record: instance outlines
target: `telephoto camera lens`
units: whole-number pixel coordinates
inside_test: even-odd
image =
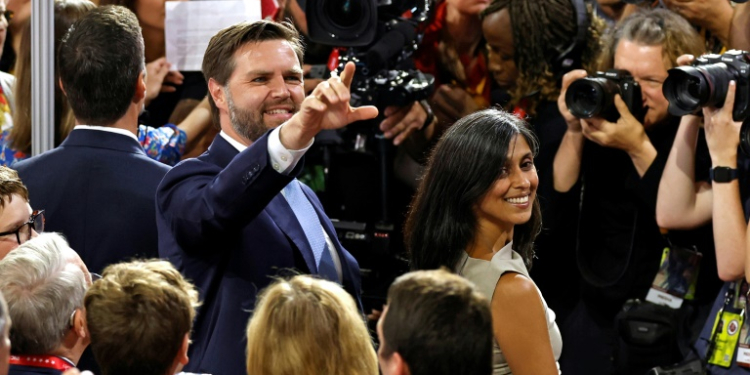
[[[570,112],[575,116],[579,118],[589,118],[599,116],[607,118],[612,112],[617,113],[614,103],[614,96],[619,93],[619,89],[616,83],[610,80],[603,78],[593,78],[587,77],[575,81],[568,87],[565,98],[566,104]]]
[[[668,71],[668,76],[663,85],[663,94],[669,102],[668,112],[675,116],[682,116],[694,113],[703,107],[708,106],[720,107],[724,103],[729,81],[733,79],[725,63],[716,63],[694,67],[684,66],[673,68]]]

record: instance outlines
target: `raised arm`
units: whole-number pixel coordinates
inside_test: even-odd
[[[710,184],[704,181],[695,182],[695,165],[696,147],[701,119],[696,116],[683,116],[660,181],[656,209],[657,222],[659,226],[668,229],[692,229],[709,222],[712,216],[713,198]]]
[[[713,228],[719,278],[725,281],[732,281],[745,275],[746,259],[746,243],[745,232],[747,225],[740,196],[739,183],[736,178],[729,182],[712,182],[713,198]],[[721,166],[737,169],[737,151],[739,144],[739,134],[741,123],[732,120],[732,110],[734,106],[735,88],[736,84],[732,81],[729,86],[723,108],[704,108],[706,138],[712,161],[712,168]]]
[[[565,97],[567,89],[572,82],[586,76],[585,70],[574,70],[564,75],[560,94],[558,98],[558,107],[560,112],[566,121],[568,128],[564,135],[555,157],[553,164],[553,177],[554,189],[559,192],[568,192],[579,179],[582,157],[584,141],[581,124],[581,120],[572,115],[568,109],[565,101]]]

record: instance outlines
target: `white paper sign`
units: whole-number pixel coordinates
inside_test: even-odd
[[[171,69],[183,71],[201,71],[203,56],[210,40],[218,31],[234,24],[245,21],[256,21],[261,19],[261,0],[248,0],[226,1],[165,1],[166,12],[165,21],[165,32],[166,54],[167,61],[172,64]]]

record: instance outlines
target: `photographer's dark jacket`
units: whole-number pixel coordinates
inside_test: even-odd
[[[583,278],[581,296],[591,312],[601,318],[603,322],[611,322],[626,300],[635,298],[644,299],[658,270],[663,250],[668,244],[655,220],[656,200],[660,181],[678,126],[679,118],[674,118],[670,122],[646,131],[658,154],[643,176],[639,176],[628,154],[621,150],[603,147],[585,140],[582,163],[582,183],[581,208],[578,228],[577,261]],[[704,236],[695,231],[681,233],[670,231],[669,236],[674,244],[687,247],[696,245],[703,254],[696,295],[697,301],[706,303],[712,299],[718,287],[714,252],[710,236]],[[710,163],[706,166],[705,161],[697,163],[697,173],[707,174]]]

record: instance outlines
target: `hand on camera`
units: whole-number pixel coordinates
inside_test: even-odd
[[[404,107],[391,106],[386,108],[384,114],[385,118],[381,123],[379,127],[383,132],[385,137],[389,139],[394,138],[393,145],[399,145],[405,140],[414,132],[423,129],[424,126],[429,126],[429,124],[425,124],[427,117],[427,113],[419,102],[415,102]]]
[[[567,123],[568,131],[579,133],[582,131],[581,120],[572,114],[569,110],[566,103],[565,98],[567,90],[571,83],[587,76],[587,71],[579,69],[568,72],[564,75],[562,81],[562,86],[560,94],[557,101],[559,111]]]
[[[288,149],[297,150],[306,147],[314,136],[324,129],[340,129],[353,122],[375,118],[379,111],[373,106],[351,107],[350,102],[350,88],[355,72],[355,64],[349,61],[340,76],[334,76],[321,83],[314,89],[312,94],[304,99],[299,110],[283,127],[280,134],[282,144]]]
[[[730,81],[727,91],[724,104],[721,108],[705,107],[703,109],[706,139],[713,163],[716,165],[730,165],[736,163],[742,122],[737,122],[733,120],[733,113],[736,85],[736,81]]]
[[[581,120],[582,130],[583,135],[588,139],[602,146],[607,147],[620,149],[630,153],[636,152],[648,139],[642,124],[633,116],[619,94],[614,97],[614,103],[620,115],[616,123],[609,122],[600,117],[596,117]]]

